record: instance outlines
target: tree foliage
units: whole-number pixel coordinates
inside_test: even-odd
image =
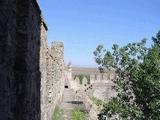
[[[153,39],[154,43],[151,48],[146,48],[145,43],[146,45],[146,39],[143,39],[141,42],[137,43],[130,43],[125,46],[121,47],[120,47],[116,44],[114,44],[111,51],[106,51],[108,50],[104,49],[103,45],[99,45],[94,52],[95,58],[95,60],[99,66],[100,71],[104,71],[103,72],[107,69],[115,69],[117,77],[113,81],[115,84],[114,88],[117,92],[117,96],[115,97],[110,99],[110,101],[105,104],[100,114],[99,115],[99,119],[101,120],[105,119],[106,115],[109,118],[113,117],[118,119],[127,120],[159,120],[160,118],[160,50],[158,46],[159,46],[160,36],[160,32],[158,32],[157,36]]]

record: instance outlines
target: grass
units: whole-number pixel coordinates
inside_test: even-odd
[[[92,97],[91,99],[95,105],[96,104],[99,108],[100,107],[103,105],[103,101],[95,97]]]
[[[52,120],[64,120],[63,115],[63,110],[60,109],[60,108],[56,106],[56,107],[52,116]]]
[[[85,112],[78,109],[75,109],[71,111],[71,120],[86,120],[86,116]]]

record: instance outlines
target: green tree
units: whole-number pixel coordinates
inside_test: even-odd
[[[112,48],[112,51],[108,51],[104,49],[103,45],[99,45],[94,52],[95,58],[95,60],[99,66],[100,71],[104,71],[103,72],[107,69],[115,69],[117,78],[112,81],[115,83],[114,89],[117,91],[117,96],[110,99],[110,101],[105,104],[100,114],[99,115],[99,119],[102,120],[106,117],[108,118],[115,117],[115,119],[130,120],[160,120],[160,51],[158,47],[159,43],[156,41],[160,41],[160,33],[159,31],[156,37],[157,38],[153,38],[154,43],[151,48],[147,48],[145,47],[146,41],[145,39],[138,43],[130,43],[127,45],[123,47],[119,47],[118,45],[114,44]]]

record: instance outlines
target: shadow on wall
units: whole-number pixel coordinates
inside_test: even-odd
[[[5,0],[1,0],[0,3],[0,82],[1,80],[0,89],[0,120],[40,120],[40,74],[39,68],[40,64],[39,61],[40,57],[39,52],[40,54],[40,30],[41,16],[41,12],[35,0],[8,0],[10,1]]]

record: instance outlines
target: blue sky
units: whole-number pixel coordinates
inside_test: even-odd
[[[65,51],[65,61],[66,63],[70,61],[73,65],[84,66],[96,66],[94,59],[93,52],[98,44],[103,44],[107,49],[111,48],[112,44],[116,43],[120,45],[124,45],[130,42],[134,42],[139,41],[144,38],[148,39],[147,45],[151,45],[151,37],[155,35],[160,28],[160,12],[159,14],[160,9],[159,4],[160,6],[160,0],[38,0],[43,15],[49,29],[48,34],[48,44],[53,41],[61,41],[64,43]]]

